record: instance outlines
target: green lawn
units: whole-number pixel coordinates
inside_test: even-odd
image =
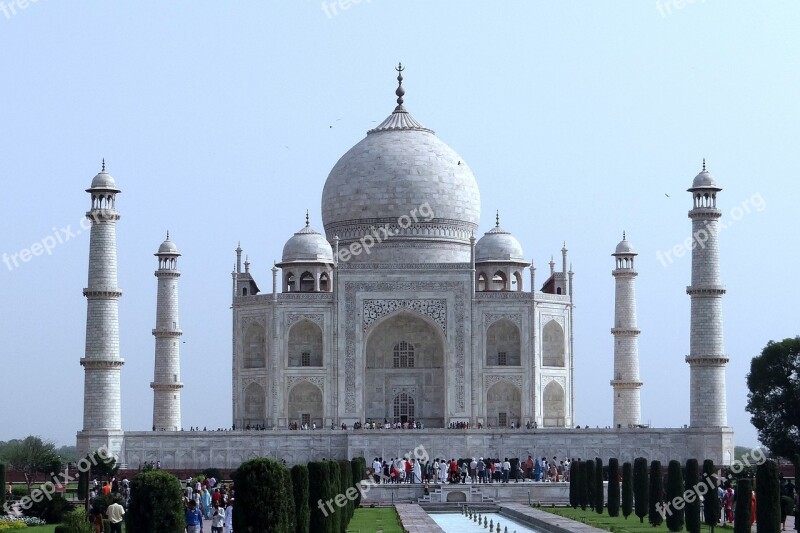
[[[45,526],[36,526],[28,527],[17,531],[22,531],[26,533],[52,533],[55,529],[56,525],[47,525]]]
[[[541,507],[541,510],[552,513],[581,522],[585,523],[598,528],[617,533],[648,533],[669,532],[665,524],[655,528],[650,525],[645,516],[644,523],[640,523],[639,518],[633,514],[629,516],[627,520],[620,515],[619,517],[611,517],[604,513],[601,515],[593,511],[588,509],[584,511],[579,508],[575,509],[562,507],[553,508],[547,507]],[[731,530],[733,528],[717,526],[714,531],[722,531]],[[710,528],[702,524],[701,530],[710,532]]]
[[[347,528],[347,532],[358,533],[403,533],[403,529],[400,525],[395,508],[357,508]]]

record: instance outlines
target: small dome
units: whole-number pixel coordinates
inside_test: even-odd
[[[156,255],[181,255],[178,251],[178,249],[174,242],[171,241],[169,237],[169,233],[167,233],[166,239],[159,247],[158,251]]]
[[[499,223],[478,240],[475,249],[475,257],[476,263],[489,262],[525,262],[523,250],[518,240],[510,233],[500,228]]]
[[[111,175],[106,172],[100,172],[94,177],[92,181],[91,188],[116,189],[116,184],[114,179]]]
[[[695,177],[693,181],[692,188],[718,188],[717,183],[715,179],[708,171],[704,169]]]
[[[616,247],[614,255],[638,255],[630,241],[627,241],[624,232],[623,234],[623,240],[619,242],[619,243]]]
[[[333,254],[332,249],[328,241],[320,234],[307,224],[306,226],[294,234],[286,243],[283,249],[282,259],[282,263],[303,263],[316,262],[333,263]]]

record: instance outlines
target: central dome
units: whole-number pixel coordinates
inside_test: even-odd
[[[403,107],[401,86],[398,90],[398,105],[391,115],[340,158],[329,174],[322,194],[322,216],[327,239],[332,242],[338,235],[341,247],[360,241],[362,245],[377,241],[366,253],[354,254],[351,261],[408,263],[431,262],[468,262],[470,238],[478,227],[480,212],[480,195],[475,177],[461,156],[413,118]]]

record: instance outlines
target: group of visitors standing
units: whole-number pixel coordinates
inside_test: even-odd
[[[217,481],[213,477],[192,483],[192,479],[187,479],[184,491],[184,502],[187,533],[201,533],[204,520],[210,520],[212,533],[233,533],[233,517],[234,489],[226,487],[225,485],[217,486]]]

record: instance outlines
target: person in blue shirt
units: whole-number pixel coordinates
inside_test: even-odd
[[[194,501],[190,501],[185,512],[185,518],[187,530],[187,533],[202,533],[203,517],[202,512],[198,509],[196,504]]]

